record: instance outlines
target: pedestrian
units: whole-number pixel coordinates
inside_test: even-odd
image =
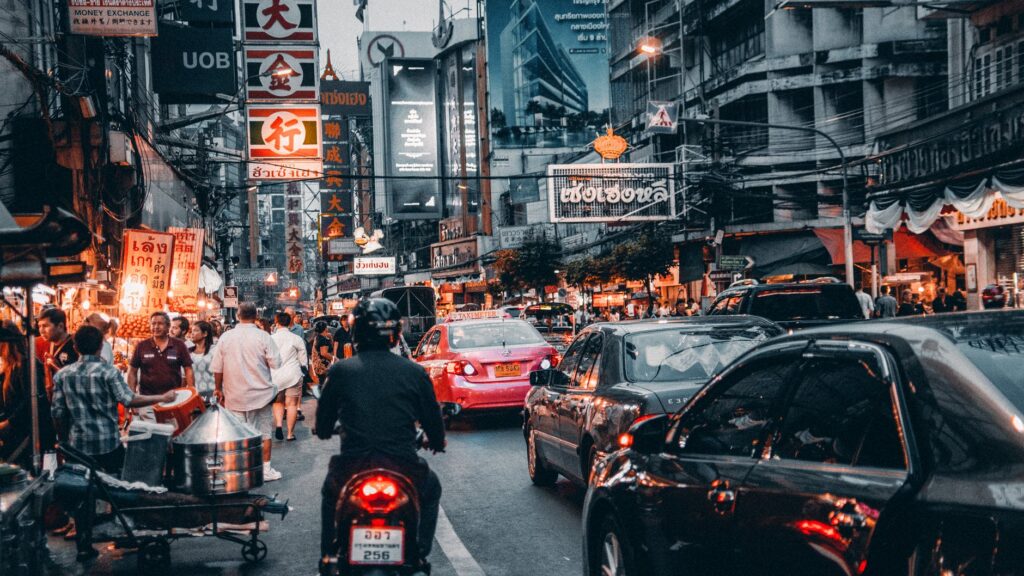
[[[931,304],[933,313],[939,314],[940,313],[950,312],[954,310],[952,299],[947,296],[945,287],[939,287],[937,291],[937,295]]]
[[[664,318],[673,315],[674,308],[670,307],[667,301],[663,301],[658,309],[657,313],[658,317]]]
[[[922,302],[918,293],[911,293],[911,303],[914,309],[914,313],[919,315],[923,315],[926,313],[923,302]]]
[[[25,336],[14,324],[6,322],[0,327],[0,461],[17,464],[27,469],[32,465],[32,419],[30,382],[25,367],[28,360],[25,345]],[[45,394],[38,394],[37,412],[43,450],[50,449],[55,445],[55,437],[52,425],[50,406]],[[44,372],[41,364],[35,363],[37,381],[42,391]]]
[[[965,296],[958,286],[950,297],[952,309],[955,311],[965,311],[967,308],[967,302]]]
[[[70,446],[84,453],[97,462],[102,470],[116,477],[123,465],[124,451],[120,437],[117,405],[137,409],[173,400],[175,396],[171,390],[157,396],[136,394],[126,385],[120,372],[110,364],[101,360],[98,355],[102,347],[103,335],[96,327],[84,325],[75,332],[74,345],[80,355],[77,361],[60,370],[54,377],[52,414],[60,438]],[[87,498],[74,514],[76,527],[77,559],[81,562],[94,558],[99,554],[92,546],[91,531],[95,502]]]
[[[610,310],[608,317],[608,322],[620,322],[620,315],[617,309],[613,307]]]
[[[687,308],[689,316],[697,316],[701,315],[701,309],[699,304],[692,298],[687,298]]]
[[[680,299],[675,302],[675,307],[671,314],[672,317],[685,317],[690,315],[687,303],[684,299]]]
[[[109,322],[107,342],[111,345],[113,353],[115,367],[123,372],[127,372],[127,365],[129,354],[129,346],[127,340],[118,336],[120,322],[115,318],[111,318]]]
[[[195,388],[191,356],[184,342],[170,336],[169,331],[171,323],[167,313],[159,311],[150,315],[151,338],[139,342],[136,346],[129,363],[128,384],[132,390],[144,395],[160,395],[180,387]],[[151,421],[155,419],[151,408],[148,405],[138,412],[141,419]]]
[[[77,361],[78,356],[67,328],[67,321],[66,314],[58,308],[49,308],[41,313],[37,326],[41,338],[45,343],[44,354],[42,359],[45,369],[47,398],[52,399],[53,377],[60,369]]]
[[[279,351],[271,336],[256,326],[258,317],[255,305],[251,303],[241,303],[238,309],[238,324],[231,330],[224,333],[214,350],[211,366],[215,381],[215,396],[220,404],[262,434],[264,455],[263,474],[264,481],[280,480],[281,474],[271,466],[271,436],[273,425],[273,402],[277,395],[277,389],[272,379],[272,370],[280,367],[281,361]]]
[[[855,294],[860,305],[864,316],[867,319],[873,316],[875,307],[872,298],[865,292],[863,284],[858,287],[858,289]]]
[[[94,326],[104,335],[109,331],[110,324],[107,317],[99,313],[93,312],[84,319],[84,324]],[[114,359],[113,348],[110,342],[104,339],[102,349],[100,355],[101,359],[113,365]]]
[[[288,441],[295,441],[294,429],[302,396],[303,368],[308,367],[308,359],[304,340],[291,331],[292,316],[286,312],[278,312],[275,319],[277,325],[272,337],[280,355],[280,367],[272,371],[272,379],[278,390],[273,406],[273,413],[275,424],[275,438],[279,440],[286,439],[281,425],[286,424]]]
[[[875,315],[879,318],[891,318],[897,315],[898,304],[896,300],[890,293],[890,287],[883,285],[880,289],[880,294],[875,303]]]
[[[316,383],[322,385],[328,369],[334,359],[332,352],[332,343],[329,331],[327,327],[327,323],[323,321],[317,321],[314,327],[315,334],[312,349],[310,368],[313,374]]]
[[[192,365],[196,390],[203,399],[205,403],[209,404],[213,398],[215,387],[213,372],[211,368],[214,332],[213,326],[208,321],[199,321],[192,325],[189,335],[189,339],[194,345],[191,353]]]
[[[332,361],[350,356],[352,351],[352,345],[351,328],[349,323],[349,319],[347,315],[343,315],[340,321],[340,325],[335,331],[333,337],[333,346],[331,354]]]
[[[899,317],[916,315],[917,311],[913,302],[911,290],[906,289],[901,292],[901,300],[896,315]]]
[[[183,341],[188,349],[191,350],[194,345],[189,338],[190,328],[190,323],[188,319],[179,315],[172,319],[169,331],[169,335],[173,338]]]

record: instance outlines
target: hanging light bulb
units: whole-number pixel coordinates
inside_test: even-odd
[[[81,302],[81,307],[82,309],[87,311],[89,310],[91,306],[91,302],[89,300],[85,300]]]

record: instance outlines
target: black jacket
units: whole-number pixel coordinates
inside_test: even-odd
[[[383,455],[410,462],[418,461],[415,443],[416,421],[424,429],[432,450],[441,451],[444,446],[444,428],[439,407],[431,381],[424,369],[414,362],[396,355],[387,350],[371,350],[361,352],[352,358],[340,361],[331,366],[317,409],[317,435],[322,439],[330,439],[336,420],[342,423],[342,457],[359,459],[374,455]]]

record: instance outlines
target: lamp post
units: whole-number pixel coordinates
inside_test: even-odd
[[[848,183],[848,169],[844,152],[835,140],[825,132],[816,128],[802,126],[744,121],[725,120],[705,118],[692,118],[680,116],[677,121],[702,124],[768,128],[799,131],[816,134],[826,139],[838,152],[841,164],[842,174],[842,208],[844,247],[845,273],[847,283],[853,288],[854,283],[853,274],[853,246],[852,223],[849,204]]]

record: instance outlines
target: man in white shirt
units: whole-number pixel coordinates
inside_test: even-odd
[[[106,335],[109,327],[109,319],[102,314],[94,312],[90,314],[84,319],[83,323],[94,327],[100,330],[101,334]],[[112,344],[104,339],[99,357],[106,363],[113,364],[114,358]]]
[[[275,437],[279,440],[285,439],[282,427],[283,422],[287,424],[287,441],[295,440],[294,431],[299,406],[301,402],[303,377],[302,368],[309,366],[304,339],[291,331],[292,315],[287,312],[278,312],[275,316],[275,330],[271,337],[278,349],[281,359],[280,367],[272,371],[272,380],[279,390],[273,405],[273,413],[275,424]]]
[[[273,426],[273,402],[278,392],[272,378],[272,370],[281,367],[280,354],[271,336],[256,326],[257,312],[253,303],[241,303],[238,310],[238,326],[223,334],[213,352],[211,367],[215,382],[215,395],[219,403],[263,434],[264,470],[264,481],[280,480],[281,474],[270,466],[271,433]]]
[[[874,301],[869,295],[865,293],[863,285],[861,285],[858,289],[855,294],[860,305],[864,316],[866,319],[872,318],[874,310]]]

